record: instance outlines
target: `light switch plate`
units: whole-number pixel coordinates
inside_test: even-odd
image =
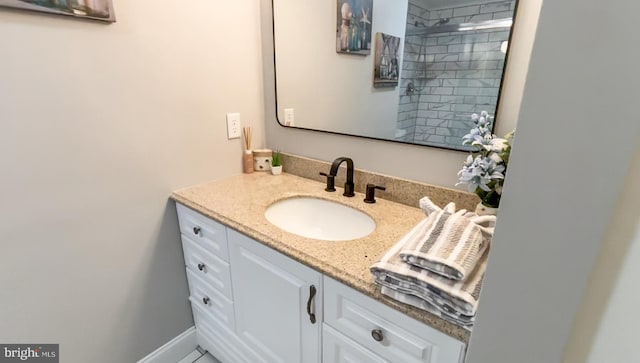
[[[239,138],[241,137],[240,114],[238,113],[227,113],[226,120],[227,118],[227,123],[228,139],[232,139]]]
[[[288,109],[284,109],[284,125],[287,126],[294,126],[295,122],[294,109],[292,108],[286,108]]]

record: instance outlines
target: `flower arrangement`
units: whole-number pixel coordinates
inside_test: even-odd
[[[480,198],[483,205],[492,208],[499,207],[500,200],[511,149],[511,143],[515,130],[508,134],[503,138],[499,138],[491,133],[491,128],[494,118],[484,111],[479,115],[474,113],[471,117],[475,125],[468,134],[463,137],[463,145],[471,145],[474,149],[463,164],[463,168],[458,172],[459,182],[455,185],[467,184],[469,191],[477,194]]]

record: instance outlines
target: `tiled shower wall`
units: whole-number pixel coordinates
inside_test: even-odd
[[[489,30],[431,34],[427,36],[406,36],[401,86],[400,105],[398,119],[398,129],[404,129],[405,135],[398,140],[448,147],[461,147],[461,137],[467,133],[471,127],[470,114],[484,110],[494,115],[505,56],[500,50],[501,44],[508,39],[509,33],[508,27]],[[426,24],[433,25],[441,18],[450,18],[449,24],[455,24],[512,17],[513,1],[506,1],[444,9],[430,10],[420,7],[417,0],[410,2],[410,15],[408,19],[408,27],[413,27],[416,20],[411,18],[411,4],[423,15],[428,14]],[[406,89],[411,81],[417,90],[411,95]]]
[[[422,45],[422,41],[421,37],[414,37],[405,37],[405,42],[403,58],[403,67],[401,72],[400,89],[400,99],[398,115],[397,128],[401,133],[397,135],[396,139],[400,141],[414,142],[416,127],[416,122],[419,104],[419,95],[411,97],[407,95],[407,89],[409,82],[414,82],[411,78],[413,75],[417,58],[417,53],[413,51]],[[408,0],[407,29],[411,29],[417,21],[424,24],[429,24],[430,12],[426,8],[423,0]]]

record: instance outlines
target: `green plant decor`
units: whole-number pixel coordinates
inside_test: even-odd
[[[272,154],[272,166],[275,167],[281,166],[281,155],[279,151],[274,151]]]

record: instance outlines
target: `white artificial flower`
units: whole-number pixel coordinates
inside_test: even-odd
[[[499,154],[494,152],[492,152],[487,156],[497,164],[503,163],[503,160]]]
[[[474,159],[470,154],[467,159],[462,168],[458,173],[460,182],[455,185],[463,184],[467,184],[469,192],[474,192],[479,188],[484,191],[488,192],[491,190],[488,185],[492,180],[504,179],[504,174],[505,169],[504,165],[498,163],[491,158],[480,155]]]
[[[501,181],[504,179],[506,170],[506,162],[502,157],[503,152],[509,149],[509,139],[499,138],[492,134],[491,130],[493,119],[486,111],[482,111],[480,114],[474,113],[470,116],[475,125],[468,134],[463,137],[463,145],[471,145],[476,148],[467,158],[463,164],[462,169],[458,172],[459,182],[455,185],[467,184],[469,191],[478,193],[479,196],[484,194],[480,191],[487,192],[495,191],[496,194],[502,195],[502,188]]]
[[[491,147],[490,151],[496,152],[500,152],[507,148],[509,145],[508,140],[507,140],[503,138],[498,138],[494,136],[491,141]]]
[[[484,135],[483,131],[479,128],[474,128],[472,129],[471,129],[469,134],[463,136],[463,145],[474,145],[478,142],[483,139]]]

